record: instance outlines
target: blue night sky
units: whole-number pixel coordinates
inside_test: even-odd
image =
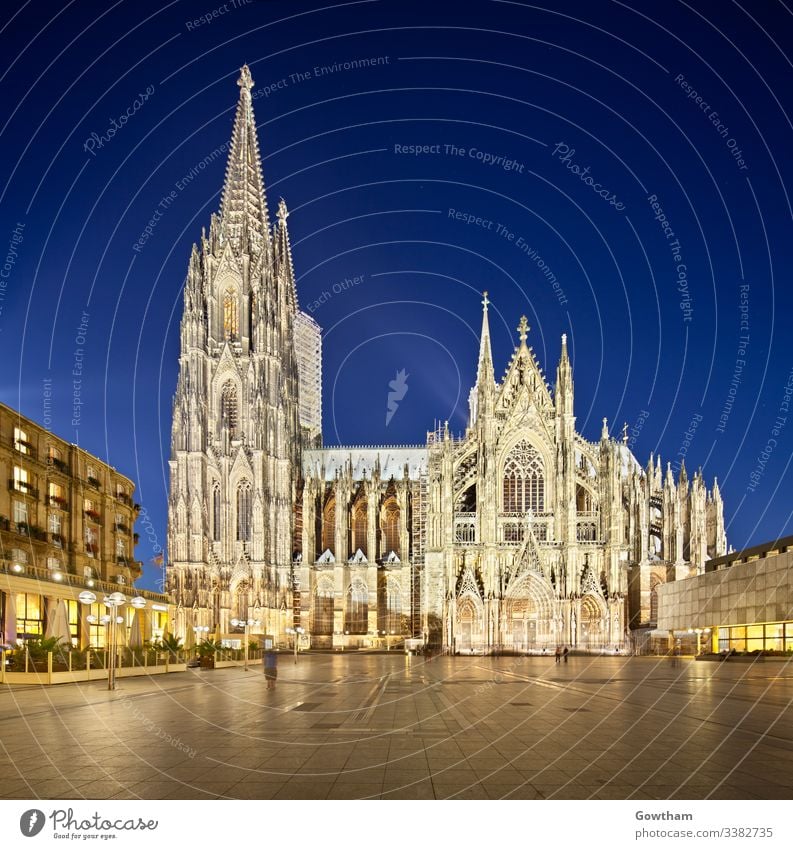
[[[421,443],[437,419],[464,430],[477,357],[482,289],[489,291],[496,372],[507,366],[521,313],[529,316],[531,343],[552,383],[563,331],[571,337],[578,430],[597,440],[604,415],[616,435],[627,421],[633,449],[643,466],[651,452],[720,480],[729,542],[737,548],[791,533],[793,347],[790,340],[792,225],[793,73],[789,50],[793,19],[783,3],[567,2],[533,6],[518,2],[228,2],[48,3],[32,0],[8,16],[0,37],[4,57],[0,226],[4,272],[0,288],[1,400],[42,422],[44,379],[53,380],[52,429],[131,475],[151,524],[137,527],[147,587],[159,577],[151,558],[165,536],[171,400],[175,386],[182,288],[190,247],[217,208],[238,87],[239,66],[250,64],[271,215],[282,195],[287,201],[301,304],[324,328],[324,431],[326,444]],[[386,426],[388,384],[404,368],[408,390]],[[79,421],[73,413],[75,350],[82,349]]]

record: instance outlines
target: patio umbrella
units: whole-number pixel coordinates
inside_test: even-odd
[[[143,624],[142,620],[143,614],[143,610],[135,610],[132,620],[129,635],[128,646],[136,648],[143,645]]]
[[[71,636],[68,621],[66,605],[63,600],[47,598],[46,607],[47,621],[45,633],[45,637],[54,637],[58,638],[60,642],[70,644],[71,640]]]

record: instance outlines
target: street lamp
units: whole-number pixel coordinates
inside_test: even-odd
[[[109,652],[107,664],[108,670],[108,690],[115,690],[115,677],[118,642],[118,625],[123,624],[124,618],[116,612],[127,602],[125,596],[119,592],[114,592],[103,599],[104,604],[111,612],[99,618],[92,615],[86,617],[89,624],[103,624],[106,628],[106,644],[109,644]],[[78,595],[79,602],[90,606],[96,602],[96,595],[89,591],[83,591]]]
[[[249,634],[251,626],[259,626],[260,624],[259,620],[250,619],[242,620],[236,619],[232,619],[230,624],[234,627],[244,627],[244,671],[248,670]]]
[[[298,644],[299,636],[305,633],[305,629],[300,626],[295,627],[297,628],[286,628],[286,633],[294,636],[294,662],[297,663],[298,648]]]

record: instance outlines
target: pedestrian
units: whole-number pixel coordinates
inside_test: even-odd
[[[275,690],[277,681],[277,655],[274,650],[268,649],[265,653],[263,659],[264,673],[267,684],[266,690]]]
[[[563,651],[564,664],[565,662],[565,665],[568,661],[569,648],[566,645]]]
[[[555,652],[555,663],[558,664],[561,662],[561,647],[557,645]]]

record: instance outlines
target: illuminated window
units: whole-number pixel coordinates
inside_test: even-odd
[[[56,557],[51,555],[47,557],[47,569],[51,571],[57,571],[61,566],[59,559]]]
[[[27,470],[14,465],[13,474],[14,487],[17,491],[26,492],[29,490],[30,486],[29,474]]]
[[[66,600],[65,602],[67,613],[67,619],[72,645],[78,646],[79,624],[79,603],[75,600]]]
[[[22,563],[26,563],[28,559],[28,555],[26,551],[18,548],[12,548],[9,553],[11,560],[17,562]]]
[[[543,513],[545,496],[544,479],[544,472],[541,458],[535,449],[526,440],[519,442],[512,450],[505,461],[503,480],[503,512],[524,513],[530,511]]]
[[[368,594],[365,584],[357,582],[349,587],[346,597],[345,614],[345,630],[351,634],[366,634],[368,630]]]
[[[240,541],[250,541],[251,537],[251,510],[252,502],[250,485],[246,482],[242,482],[237,491],[237,539]]]
[[[50,533],[56,535],[62,535],[62,514],[53,512],[48,515],[48,528]]]
[[[223,326],[225,338],[229,340],[235,340],[238,335],[238,307],[236,293],[233,289],[229,288],[225,292],[223,299]]]
[[[41,636],[44,632],[43,607],[41,596],[27,593],[16,593],[17,635],[20,638],[34,637]]]
[[[330,498],[327,502],[323,511],[322,534],[322,548],[323,552],[326,550],[334,551],[335,547],[335,527],[336,507],[334,498]]]
[[[124,539],[116,539],[116,558],[126,559],[126,547]]]
[[[23,454],[30,454],[31,446],[28,440],[27,433],[19,427],[14,427],[14,444],[16,450]]]
[[[312,633],[319,635],[332,635],[334,628],[334,600],[332,590],[325,588],[326,589],[315,591],[313,609]]]
[[[368,510],[366,501],[360,500],[355,507],[353,515],[353,540],[352,549],[355,553],[359,548],[365,556],[368,556],[367,545],[367,535],[368,525],[367,516]]]
[[[400,545],[400,510],[395,498],[390,498],[384,507],[382,527],[383,537],[383,554],[387,556],[392,550],[397,556],[401,556]]]

